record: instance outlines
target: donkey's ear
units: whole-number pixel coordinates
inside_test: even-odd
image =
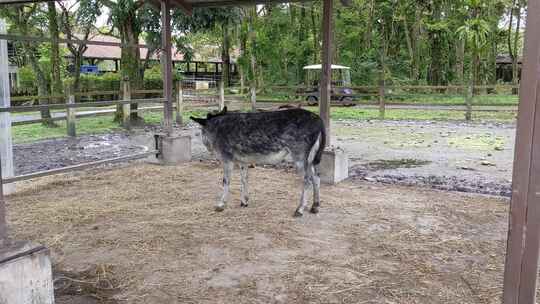
[[[221,114],[226,114],[227,112],[227,108],[225,105],[223,109],[220,113]]]
[[[199,118],[198,118],[191,116],[190,119],[200,124],[201,126],[205,126],[207,123],[207,119]]]

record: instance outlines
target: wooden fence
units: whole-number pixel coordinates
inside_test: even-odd
[[[75,93],[71,92],[69,88],[65,88],[66,95],[50,96],[39,96],[13,97],[13,99],[18,101],[25,100],[29,101],[30,105],[14,106],[6,108],[0,108],[0,113],[4,112],[13,113],[36,112],[47,110],[65,110],[63,114],[52,113],[51,118],[45,119],[40,118],[36,119],[28,119],[11,122],[14,126],[19,125],[41,123],[48,121],[67,120],[67,136],[76,136],[76,126],[77,118],[100,115],[107,115],[116,114],[121,118],[122,126],[126,128],[130,128],[131,122],[131,113],[143,111],[160,109],[165,100],[162,96],[164,90],[131,90],[129,82],[123,82],[122,86],[122,90],[116,91],[89,92]],[[222,85],[215,89],[203,90],[184,90],[180,83],[176,86],[175,99],[173,107],[176,111],[176,123],[182,124],[182,119],[181,112],[186,107],[185,102],[189,103],[187,106],[192,108],[210,106],[217,106],[221,109],[225,104],[225,98],[224,89]],[[117,96],[119,99],[112,100],[92,101],[76,102],[76,100],[83,96],[89,97],[102,96]],[[75,109],[84,108],[109,107],[107,106],[117,106],[117,110],[108,108],[109,109],[91,111],[86,113],[77,114]],[[39,100],[43,101],[58,100],[65,101],[62,103],[34,104]],[[131,108],[134,104],[139,105],[143,104],[160,105],[158,106]],[[149,96],[147,95],[160,96],[149,98],[131,98],[134,96]]]

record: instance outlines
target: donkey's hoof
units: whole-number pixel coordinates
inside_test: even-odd
[[[244,207],[242,208],[248,207],[248,204],[246,203],[241,202],[240,207]]]
[[[216,206],[215,209],[216,212],[220,212],[224,211],[225,207],[224,209],[224,206]]]
[[[294,214],[294,217],[302,217],[303,216],[303,212],[302,214],[299,210],[296,210]]]
[[[316,214],[319,213],[319,207],[312,207],[310,210],[310,211],[312,214]]]

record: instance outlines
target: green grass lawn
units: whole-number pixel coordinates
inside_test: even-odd
[[[14,126],[12,130],[14,143],[21,143],[34,141],[42,139],[58,138],[66,136],[66,121],[57,121],[58,127],[54,128],[45,127],[41,124],[37,124]],[[413,110],[387,109],[385,119],[392,120],[415,120],[460,121],[464,120],[464,111]],[[122,128],[112,120],[112,115],[107,116],[101,116],[81,118],[77,119],[77,134],[98,134],[121,130]],[[358,120],[379,119],[379,113],[377,109],[364,109],[341,107],[333,107],[331,113],[331,119],[337,119]],[[516,112],[473,112],[473,121],[515,122]],[[152,112],[143,112],[143,117],[147,124],[161,124],[162,112],[158,111]],[[188,121],[190,115],[199,116],[204,116],[207,112],[201,109],[182,113],[184,121]],[[318,112],[318,107],[307,107],[306,109],[314,112]]]
[[[433,120],[442,121],[446,120],[453,121],[460,121],[464,120],[465,111],[459,111],[427,110],[387,109],[385,113],[385,119],[390,120]],[[363,120],[374,119],[379,119],[379,113],[378,109],[363,109],[343,107],[334,107],[331,111],[331,119]],[[497,112],[473,112],[473,121],[489,121],[510,123],[515,121],[517,112],[499,111]],[[306,109],[318,113],[318,107],[306,107]]]
[[[55,128],[46,127],[40,124],[34,124],[15,126],[12,129],[13,141],[16,143],[22,143],[34,141],[42,139],[47,139],[65,137],[67,133],[65,121],[58,121],[55,123],[59,126]],[[112,115],[107,116],[100,116],[79,118],[77,121],[76,130],[77,134],[98,134],[121,130],[121,126],[117,123],[113,121]],[[143,118],[147,124],[158,124],[161,122],[162,114],[161,112],[143,112]],[[207,113],[204,111],[197,110],[183,113],[183,118],[186,122],[190,115],[201,115]]]
[[[395,94],[387,93],[385,99],[387,103],[396,104],[411,104],[434,105],[464,105],[465,101],[464,96],[453,94]],[[505,106],[518,105],[519,99],[518,95],[498,94],[487,95],[487,94],[474,96],[473,100],[473,104],[478,106],[482,105],[489,106]],[[277,93],[271,94],[257,95],[257,99],[267,102],[289,102],[296,99],[294,95],[290,95]],[[357,102],[362,103],[377,102],[379,98],[375,95],[369,97],[365,96],[356,99]]]

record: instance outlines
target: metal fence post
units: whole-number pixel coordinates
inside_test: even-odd
[[[219,109],[220,111],[224,109],[225,105],[225,99],[224,84],[223,80],[220,80],[219,83]]]
[[[182,114],[183,110],[183,96],[182,79],[177,82],[176,102],[176,115],[175,119],[178,126],[183,124]]]
[[[130,128],[131,104],[129,103],[126,103],[122,104],[122,124],[124,128],[128,129]],[[130,82],[129,80],[125,80],[124,82],[123,80],[123,101],[131,101],[131,89]]]
[[[67,135],[73,137],[77,136],[76,135],[76,109],[69,106],[75,104],[75,96],[70,85],[66,86],[65,91],[67,96],[66,121]]]

